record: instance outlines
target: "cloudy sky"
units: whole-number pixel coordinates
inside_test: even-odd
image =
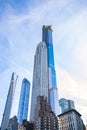
[[[1,121],[3,112],[9,87],[11,75],[14,70],[19,76],[14,97],[14,100],[11,115],[12,116],[16,114],[17,115],[18,106],[19,98],[19,94],[22,80],[25,76],[32,84],[32,76],[34,60],[34,56],[37,44],[42,40],[42,26],[46,24],[47,25],[52,25],[53,31],[53,40],[54,48],[55,62],[55,66],[57,74],[57,84],[58,88],[59,98],[65,98],[70,99],[75,101],[76,110],[80,112],[84,121],[87,119],[87,0],[43,0],[45,1],[37,0],[0,0],[0,98],[0,123]]]

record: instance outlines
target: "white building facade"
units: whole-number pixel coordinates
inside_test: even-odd
[[[47,101],[48,99],[48,75],[47,60],[47,51],[46,44],[44,42],[40,42],[37,46],[36,53],[34,59],[34,66],[33,77],[32,92],[31,103],[31,107],[30,120],[32,121],[34,120],[35,112],[36,101],[38,96],[43,96],[47,97]]]
[[[71,109],[73,110],[70,110],[64,113],[59,115],[58,117],[59,125],[59,130],[83,130],[83,121],[82,121],[80,113],[78,113],[75,109]]]

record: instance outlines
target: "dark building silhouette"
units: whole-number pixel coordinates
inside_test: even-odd
[[[58,130],[58,121],[56,116],[52,110],[50,105],[48,104],[47,100],[48,99],[43,96],[38,96],[37,99],[37,103],[35,113],[34,122],[34,126],[35,130]]]
[[[23,125],[26,129],[27,130],[34,130],[34,124],[29,122],[30,121],[23,120]]]
[[[26,120],[23,120],[22,125],[19,124],[18,129],[19,130],[34,130],[34,124]]]
[[[18,126],[17,117],[15,116],[11,118],[10,117],[8,125],[7,130],[17,130],[18,128]]]

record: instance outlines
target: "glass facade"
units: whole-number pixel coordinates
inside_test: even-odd
[[[61,108],[61,112],[63,113],[69,110],[74,109],[75,109],[74,101],[70,100],[68,100],[63,98],[59,100],[59,104]]]
[[[49,86],[48,88],[49,90],[49,101],[51,105],[52,109],[55,113],[57,116],[59,112],[58,113],[59,109],[58,96],[57,84],[56,79],[56,74],[54,62],[54,54],[53,47],[52,34],[52,30],[51,26],[43,26],[42,38],[42,42],[43,40],[46,44],[47,48],[47,54],[48,68],[48,74],[49,82],[48,80],[49,84],[48,82]]]
[[[22,123],[24,119],[27,119],[28,111],[29,98],[30,94],[30,83],[25,77],[22,82],[22,84],[20,96],[19,106],[18,111],[18,123],[21,124],[22,124]]]
[[[32,121],[34,120],[35,112],[36,100],[38,96],[43,96],[47,97],[47,101],[49,102],[52,108],[52,112],[53,110],[55,114],[58,115],[59,106],[58,99],[58,93],[56,79],[56,73],[54,63],[54,56],[52,40],[52,31],[51,26],[43,26],[43,29],[42,34],[43,32],[42,38],[42,42],[40,42],[37,46],[36,53],[34,59],[34,64],[33,79],[32,90],[31,107],[31,111],[30,120]]]
[[[1,125],[1,130],[3,130],[7,129],[10,115],[11,111],[11,110],[13,99],[15,88],[16,83],[15,85],[17,78],[18,77],[16,77],[14,72],[13,71],[11,81],[8,93],[5,107],[2,120]]]

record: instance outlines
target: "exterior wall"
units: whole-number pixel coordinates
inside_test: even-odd
[[[9,119],[8,127],[7,130],[18,130],[18,128],[17,117],[15,115],[14,117]]]
[[[58,98],[58,93],[56,79],[56,74],[54,62],[54,56],[52,40],[52,31],[51,26],[43,26],[43,32],[42,30],[43,35],[42,38],[42,42],[38,44],[36,51],[36,53],[34,59],[34,64],[33,81],[32,90],[31,107],[31,111],[30,120],[33,121],[34,117],[35,111],[36,99],[38,95],[47,97],[47,99],[50,104],[52,108],[52,110],[57,116],[58,114],[59,107]]]
[[[59,104],[61,108],[61,112],[63,113],[72,109],[75,109],[74,101],[70,100],[68,100],[63,98],[59,100]]]
[[[37,47],[35,56],[34,61],[34,65],[33,80],[32,90],[31,105],[31,111],[30,120],[32,121],[34,120],[35,110],[36,103],[37,97],[37,96],[41,95],[39,96],[43,96],[47,97],[47,101],[48,99],[48,75],[47,60],[47,51],[46,44],[44,42],[40,42],[42,43],[39,43]]]
[[[69,108],[71,109],[75,109],[74,101],[70,100],[68,100],[69,104]]]
[[[1,125],[1,130],[5,130],[8,126],[9,119],[12,105],[14,93],[15,89],[15,85],[16,77],[13,71],[11,81],[8,93],[5,107],[2,120]]]
[[[58,120],[59,118],[59,130],[83,130],[82,118],[81,120],[80,116],[82,115],[79,115],[76,111],[72,110],[63,114],[59,115]]]
[[[27,119],[28,111],[29,98],[30,94],[30,82],[26,79],[24,78],[22,82],[22,84],[20,96],[19,106],[18,111],[18,123],[21,124],[22,124],[23,119]]]
[[[49,84],[48,82],[49,86],[49,101],[51,105],[52,109],[55,113],[57,116],[59,113],[58,109],[59,110],[58,95],[58,93],[56,79],[56,74],[54,62],[54,55],[53,46],[52,35],[52,31],[51,26],[43,26],[42,38],[42,42],[43,40],[46,44],[47,48],[47,57],[48,65],[49,81],[48,80]]]
[[[52,111],[51,107],[48,103],[46,98],[43,96],[39,96],[37,99],[36,111],[35,112],[34,124],[35,130],[58,130],[58,121],[56,116]]]

